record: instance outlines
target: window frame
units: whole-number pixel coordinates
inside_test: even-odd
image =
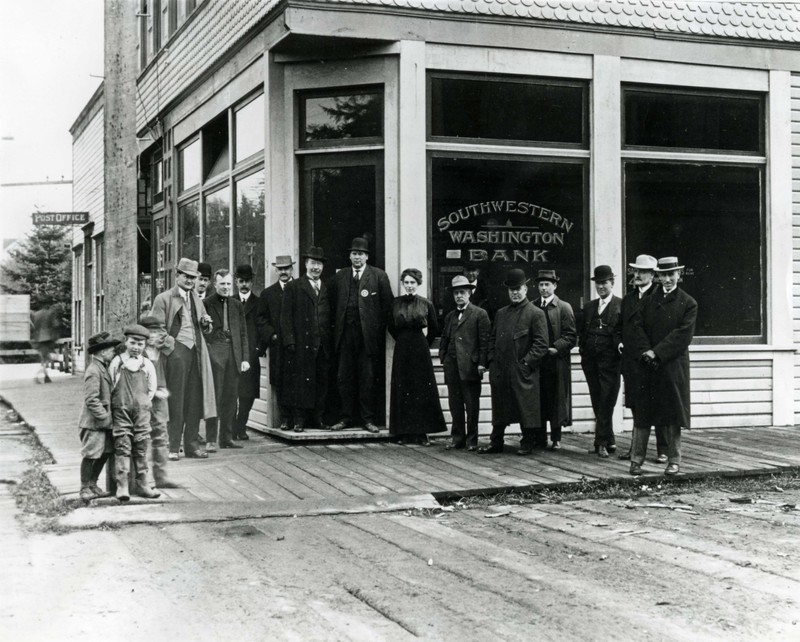
[[[296,90],[295,95],[296,110],[298,122],[295,149],[304,151],[336,148],[374,146],[379,146],[383,147],[386,133],[385,128],[386,99],[385,83],[369,83],[358,85],[348,85],[331,87]],[[304,141],[306,120],[306,99],[313,98],[331,98],[360,94],[375,94],[380,97],[381,105],[381,132],[379,136],[336,139],[327,139],[315,141]]]

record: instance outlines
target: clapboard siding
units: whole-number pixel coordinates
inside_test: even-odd
[[[792,155],[792,210],[793,246],[794,250],[793,255],[793,344],[800,345],[800,250],[800,206],[800,74],[793,74],[791,80]],[[794,406],[795,424],[800,423],[800,354],[794,354]]]

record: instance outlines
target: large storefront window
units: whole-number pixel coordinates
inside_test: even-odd
[[[766,159],[764,155],[764,99],[758,94],[630,87],[623,90],[625,124],[623,145],[626,252],[629,262],[639,253],[677,257],[686,268],[683,287],[699,302],[696,336],[706,341],[721,340],[739,342],[763,341],[765,337],[765,271],[764,182]],[[643,146],[649,147],[646,158],[637,156]],[[703,157],[693,161],[691,153],[703,152]]]
[[[532,280],[540,269],[555,269],[560,279],[557,294],[576,308],[581,307],[586,277],[584,231],[586,192],[586,162],[547,160],[513,160],[493,158],[465,158],[433,157],[431,169],[432,184],[431,229],[435,303],[441,315],[453,306],[448,286],[454,275],[461,274],[468,263],[477,264],[486,287],[487,307],[492,313],[508,303],[507,290],[502,284],[509,268],[522,268]],[[529,283],[530,299],[535,296],[535,284]]]
[[[264,170],[238,180],[235,185],[236,202],[235,223],[235,265],[246,263],[252,266],[255,274],[253,290],[258,293],[263,289],[266,268],[264,253],[265,207]]]
[[[200,255],[199,250],[200,229],[199,226],[199,210],[198,203],[196,200],[185,204],[179,208],[179,217],[181,234],[180,245],[181,257],[185,257],[194,259]]]
[[[211,265],[215,270],[229,265],[230,195],[229,191],[226,187],[208,195],[205,201],[205,212],[203,242],[204,247],[203,260]]]

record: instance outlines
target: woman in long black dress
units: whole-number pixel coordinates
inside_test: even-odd
[[[389,330],[396,342],[394,350],[391,381],[390,421],[389,430],[398,443],[408,443],[429,444],[427,434],[446,431],[446,426],[436,384],[430,353],[430,345],[439,331],[434,306],[428,299],[415,295],[423,276],[419,270],[411,268],[402,271],[401,282],[405,294],[394,299]],[[422,331],[427,327],[427,337]]]

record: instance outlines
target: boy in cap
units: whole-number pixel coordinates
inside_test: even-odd
[[[168,403],[169,391],[166,385],[165,363],[167,357],[175,348],[175,339],[167,334],[165,327],[157,318],[150,316],[143,316],[140,320],[140,325],[149,330],[150,334],[144,353],[153,365],[156,373],[157,387],[153,397],[150,418],[150,430],[152,475],[156,488],[177,488],[178,485],[170,481],[167,476],[168,446],[168,435],[167,426],[169,419],[169,407]]]
[[[108,332],[102,332],[89,338],[87,351],[90,356],[90,362],[86,368],[84,376],[84,404],[79,420],[82,459],[80,472],[81,480],[80,498],[85,501],[108,495],[96,485],[104,465],[113,451],[113,441],[111,431],[112,423],[110,407],[111,403],[111,381],[107,368],[114,355],[114,349],[121,341],[112,338]]]
[[[136,469],[136,481],[139,494],[147,498],[158,498],[160,493],[150,488],[147,479],[148,468],[147,455],[149,449],[150,417],[151,404],[157,389],[157,376],[154,366],[143,354],[146,342],[150,336],[149,330],[141,325],[133,324],[124,329],[125,340],[124,351],[115,357],[108,367],[112,385],[111,400],[112,421],[115,449],[115,470],[117,485],[116,497],[122,502],[130,500],[128,481],[132,454]]]

